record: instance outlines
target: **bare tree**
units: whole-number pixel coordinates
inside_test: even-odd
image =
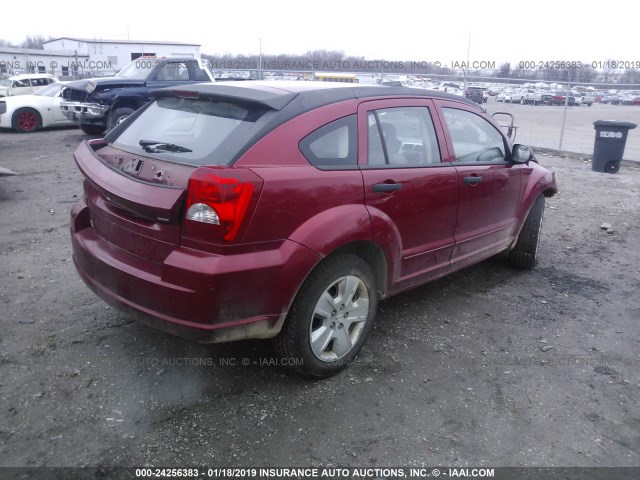
[[[509,62],[508,62],[501,65],[499,70],[498,75],[501,78],[509,78],[511,75],[511,66]]]
[[[616,61],[610,59],[605,62],[606,66],[602,72],[603,78],[605,83],[612,83],[617,73],[617,69],[613,67],[615,67]]]
[[[640,84],[640,70],[634,69],[626,69],[620,78],[621,83]]]
[[[38,49],[44,49],[44,42],[48,40],[46,38],[40,35],[28,35],[24,41],[20,45],[21,48]]]

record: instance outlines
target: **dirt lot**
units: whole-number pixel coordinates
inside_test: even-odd
[[[284,466],[326,465],[355,466],[441,465],[454,466],[640,466],[640,322],[640,170],[623,167],[618,175],[596,174],[582,161],[541,156],[541,161],[557,172],[561,193],[548,201],[538,269],[528,272],[512,269],[497,257],[455,275],[382,302],[376,328],[358,361],[335,378],[310,383],[277,366],[266,342],[251,342],[208,346],[192,343],[148,329],[105,305],[86,288],[75,273],[70,256],[68,211],[81,193],[81,180],[71,156],[83,136],[78,129],[60,129],[25,135],[0,131],[0,164],[22,174],[0,178],[1,331],[0,336],[0,466],[156,466]],[[601,229],[602,223],[611,223],[611,231]]]

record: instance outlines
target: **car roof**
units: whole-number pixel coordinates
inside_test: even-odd
[[[442,92],[416,88],[351,84],[352,83],[305,81],[277,81],[259,80],[257,81],[239,81],[208,83],[197,84],[188,86],[178,86],[156,91],[155,96],[170,95],[177,91],[196,92],[202,95],[208,95],[260,104],[274,110],[281,110],[295,99],[299,103],[303,110],[309,111],[322,106],[358,98],[377,97],[415,97],[438,98],[460,102],[479,108],[477,104],[462,97]]]

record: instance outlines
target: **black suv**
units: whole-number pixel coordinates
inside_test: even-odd
[[[484,95],[486,89],[482,87],[467,87],[465,93],[465,97],[470,100],[474,101],[474,102],[479,104],[486,103],[487,99]]]
[[[61,104],[62,113],[69,119],[80,126],[83,131],[90,135],[98,135],[110,130],[150,100],[152,91],[164,87],[214,81],[213,76],[201,61],[192,57],[140,57],[127,65],[113,77],[96,78],[87,80],[80,80],[69,83],[63,91],[64,100]]]

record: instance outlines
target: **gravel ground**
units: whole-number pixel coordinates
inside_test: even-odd
[[[277,364],[266,341],[203,346],[148,329],[114,310],[93,295],[76,274],[70,257],[69,210],[81,193],[81,180],[71,154],[84,135],[77,129],[59,129],[24,135],[0,131],[0,164],[22,174],[0,178],[0,301],[2,305],[0,345],[0,466],[257,466],[274,465],[395,466],[399,465],[576,466],[640,466],[640,335],[638,295],[640,291],[640,170],[623,167],[618,175],[596,174],[583,161],[543,156],[540,161],[557,171],[561,193],[548,201],[537,269],[532,272],[511,269],[501,257],[494,258],[451,276],[382,302],[375,330],[358,360],[337,377],[321,381],[304,381]]]

